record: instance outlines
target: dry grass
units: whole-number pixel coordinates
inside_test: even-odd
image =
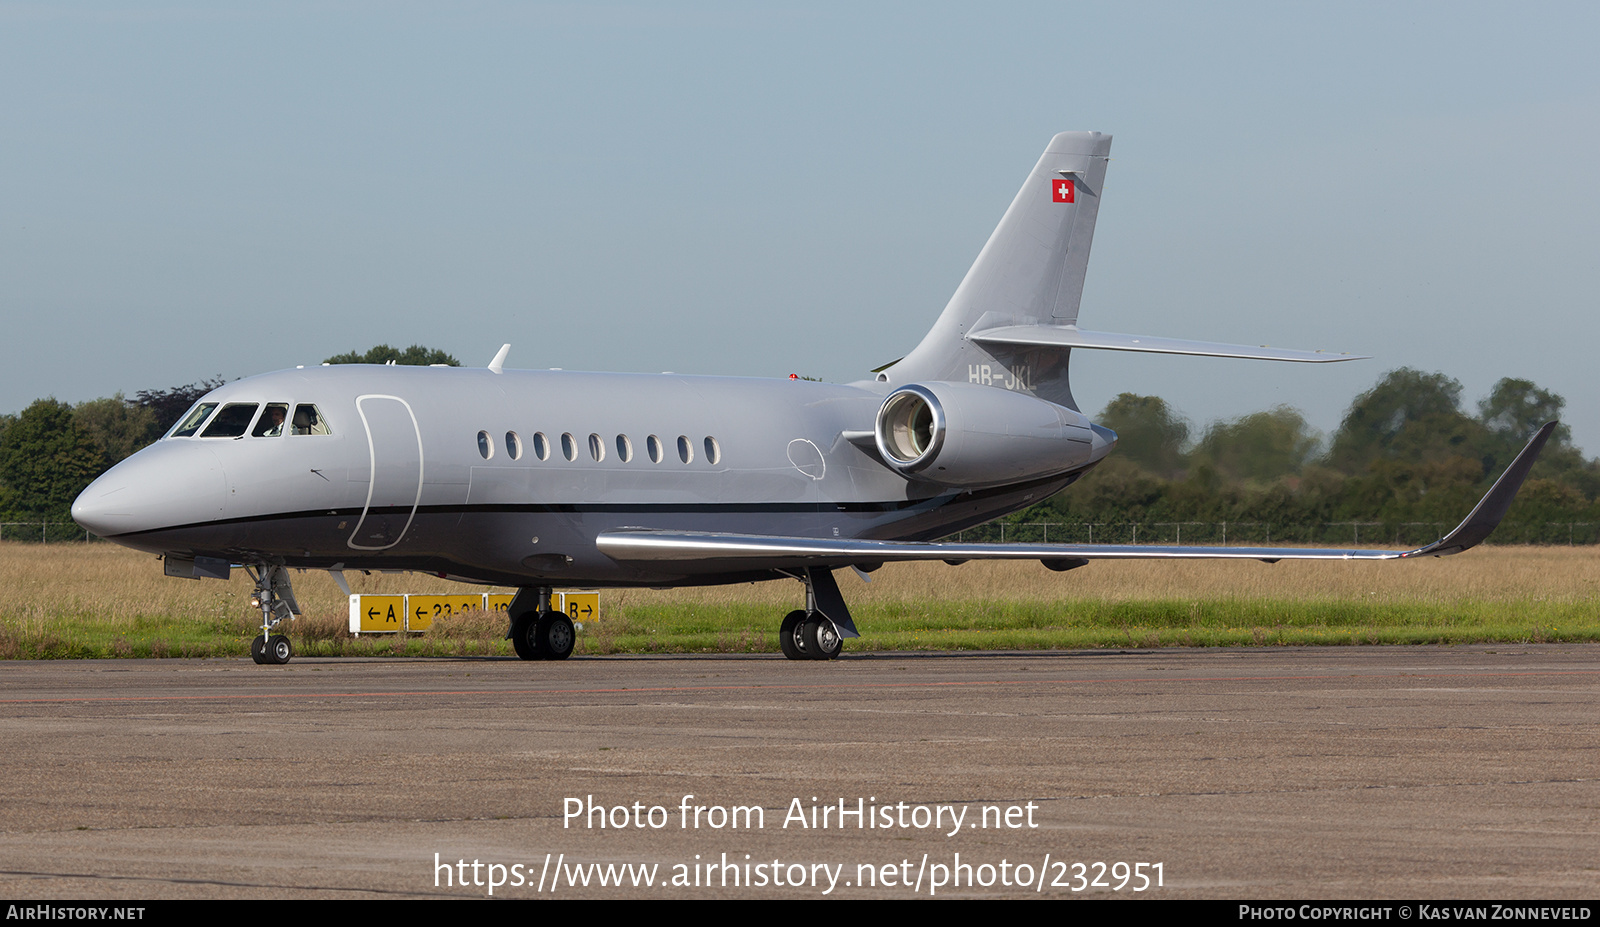
[[[958,568],[937,564],[888,564],[863,583],[841,570],[840,583],[867,637],[862,646],[1144,646],[1227,643],[1282,643],[1284,627],[1341,628],[1326,643],[1436,639],[1379,632],[1377,627],[1492,628],[1484,638],[1593,639],[1600,631],[1588,607],[1600,591],[1600,547],[1486,547],[1455,557],[1384,563],[1099,562],[1061,575],[1032,562],[972,562]],[[107,544],[0,543],[0,656],[193,655],[244,650],[259,621],[248,605],[250,582],[240,571],[229,582],[168,579],[155,557]],[[778,618],[803,601],[798,583],[780,582],[671,590],[606,590],[602,595],[603,620],[586,628],[580,644],[583,652],[697,649],[730,652],[768,651]],[[301,653],[506,653],[503,619],[479,613],[442,622],[420,640],[348,638],[346,599],[325,572],[294,574],[296,593],[306,615],[292,629]],[[450,593],[463,587],[421,574],[348,574],[353,590],[362,593]]]
[[[194,617],[247,611],[252,582],[238,569],[229,581],[175,579],[165,576],[157,557],[105,543],[46,544],[0,541],[0,616],[8,620],[55,617],[67,612],[119,623],[137,622],[140,618],[179,615]],[[349,574],[348,578],[355,593],[448,593],[468,588],[421,574]],[[296,596],[307,615],[347,611],[344,595],[325,572],[313,571],[293,574]]]
[[[213,651],[219,634],[230,650],[244,651],[259,628],[259,614],[248,606],[252,584],[245,572],[236,570],[229,581],[176,579],[165,576],[157,557],[105,543],[39,544],[0,541],[0,657],[95,655],[108,648],[113,656],[200,655]],[[292,625],[298,648],[302,642],[325,642],[341,650],[349,640],[347,599],[325,572],[294,573],[295,592],[305,616]],[[446,593],[458,591],[464,587],[420,574],[347,574],[353,591],[363,593]],[[439,637],[461,636],[462,621],[440,629]],[[367,639],[365,650],[393,644]],[[109,641],[103,649],[92,643],[102,638]]]
[[[1047,570],[1036,562],[970,562],[956,569],[941,563],[892,563],[873,573],[871,583],[861,583],[844,570],[836,574],[853,608],[869,611],[874,605],[922,603],[930,600],[1023,602],[1257,599],[1268,601],[1365,601],[1450,604],[1539,600],[1576,603],[1594,600],[1600,593],[1600,547],[1485,547],[1461,555],[1402,562],[1359,562],[1103,561],[1063,574]],[[697,603],[713,606],[772,603],[777,607],[795,607],[797,583],[764,583],[722,587],[607,592],[606,598],[641,605]]]

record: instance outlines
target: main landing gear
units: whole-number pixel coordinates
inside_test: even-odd
[[[520,589],[510,605],[510,627],[508,635],[518,656],[524,660],[563,660],[570,656],[575,646],[575,627],[569,616],[551,609],[551,589],[547,587],[529,587]]]
[[[251,605],[260,608],[262,615],[262,633],[252,640],[250,650],[253,661],[257,664],[287,664],[293,656],[293,648],[288,636],[273,633],[280,624],[301,614],[295,599],[287,569],[280,565],[247,565],[243,567],[255,582]]]
[[[791,574],[806,584],[806,609],[790,612],[780,625],[779,644],[784,656],[792,660],[832,660],[841,655],[844,637],[859,637],[830,569],[808,568],[801,574]]]
[[[813,659],[820,660],[832,660],[842,652],[843,639],[831,621],[820,614],[810,616],[803,610],[794,610],[786,616],[780,628],[779,637],[780,648],[787,658],[793,660]]]

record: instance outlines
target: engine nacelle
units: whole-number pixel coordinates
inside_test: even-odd
[[[973,487],[1001,484],[1072,471],[1102,457],[1110,444],[1100,441],[1087,418],[1075,411],[1020,392],[954,381],[904,385],[890,394],[881,407],[875,423],[876,444],[883,461],[906,477],[952,486]]]

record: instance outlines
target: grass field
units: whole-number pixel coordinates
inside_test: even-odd
[[[1027,649],[1600,640],[1593,604],[1600,590],[1600,547],[1482,547],[1455,557],[1384,563],[1101,562],[1061,575],[1034,563],[890,564],[865,584],[845,570],[837,574],[864,638],[847,642],[847,650]],[[50,544],[0,542],[0,659],[245,655],[260,619],[248,606],[250,584],[241,571],[230,581],[167,579],[157,558],[104,543]],[[602,591],[602,620],[586,625],[575,652],[775,652],[778,621],[803,601],[799,583],[787,581],[701,589]],[[439,655],[510,654],[502,619],[472,613],[440,622],[423,636],[349,637],[346,600],[326,573],[293,574],[304,616],[289,629],[299,655]],[[454,592],[464,587],[417,574],[350,574],[354,592]]]

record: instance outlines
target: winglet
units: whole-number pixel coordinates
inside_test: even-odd
[[[1558,423],[1553,421],[1543,425],[1462,523],[1446,536],[1429,545],[1401,556],[1408,557],[1427,555],[1440,556],[1462,552],[1484,541],[1500,523],[1548,439]]]
[[[501,374],[503,371],[503,366],[511,347],[509,343],[503,344],[488,366],[488,369],[495,374]]]

